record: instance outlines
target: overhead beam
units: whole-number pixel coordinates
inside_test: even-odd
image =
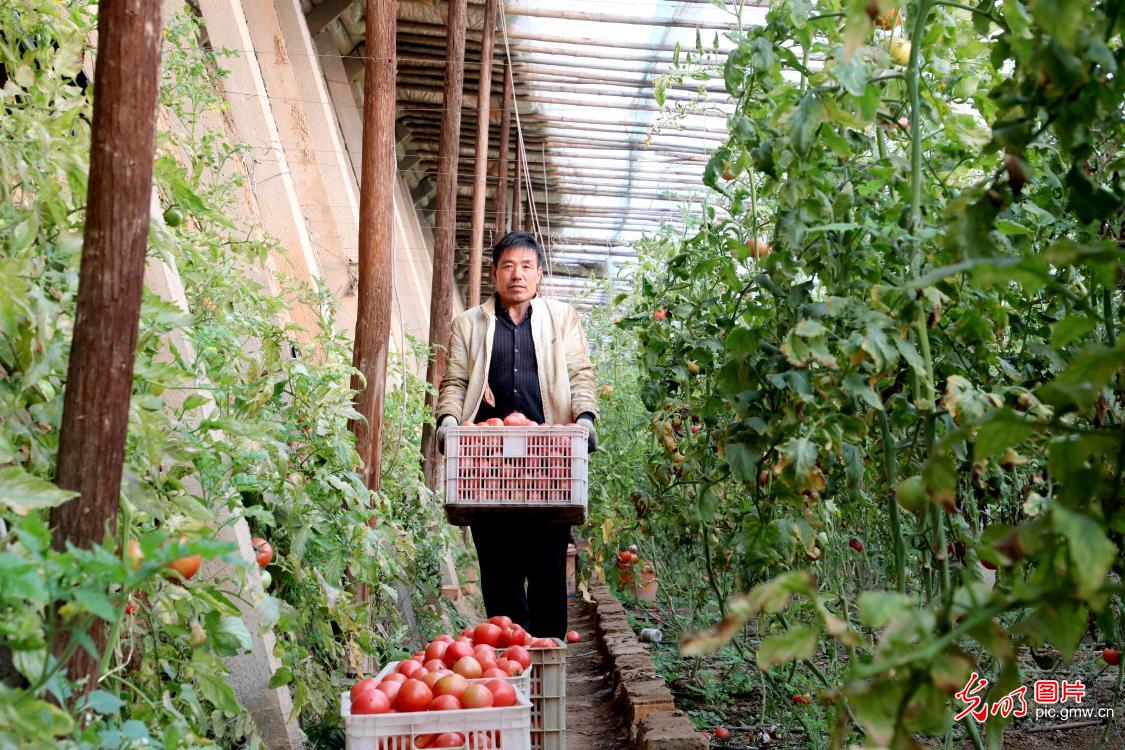
[[[310,36],[315,36],[344,12],[347,8],[353,4],[354,0],[324,0],[320,5],[314,5],[306,16]]]
[[[505,3],[504,12],[509,15],[587,22],[679,28],[684,29],[732,30],[733,22],[713,21],[702,19],[676,18],[655,18],[641,14],[625,16],[598,12],[526,7],[512,3]]]

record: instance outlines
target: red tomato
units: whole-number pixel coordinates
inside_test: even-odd
[[[519,412],[514,412],[503,419],[503,424],[507,426],[527,426],[535,424],[527,417]]]
[[[467,709],[488,708],[493,706],[494,698],[492,691],[484,685],[477,683],[469,685],[463,693],[461,700],[462,705]]]
[[[447,748],[462,748],[465,744],[465,739],[463,735],[456,733],[443,733],[433,737],[426,747],[430,749]]]
[[[569,643],[576,643],[580,641],[580,636],[578,632],[573,630],[566,633],[566,641]]]
[[[429,672],[421,679],[432,691],[438,681],[449,674],[451,673],[443,668],[442,670]]]
[[[529,668],[531,664],[531,658],[529,652],[522,646],[512,646],[505,650],[504,655],[507,659],[517,662],[525,670]]]
[[[391,702],[386,694],[373,688],[362,692],[351,702],[351,712],[353,715],[358,714],[379,714],[388,712],[391,707]]]
[[[503,630],[497,625],[490,623],[482,623],[475,628],[473,636],[474,643],[492,646],[496,646]]]
[[[407,676],[397,672],[386,675],[381,682],[396,682],[401,683],[406,681]]]
[[[509,676],[505,671],[497,666],[485,670],[482,674],[482,678],[495,679],[503,679]]]
[[[449,645],[443,657],[443,660],[447,667],[451,667],[463,658],[473,654],[473,648],[470,644],[463,641],[457,641]]]
[[[504,422],[502,419],[494,417],[495,418],[490,418],[485,421],[485,425],[490,426],[504,426]]]
[[[430,672],[423,667],[419,667],[419,668],[409,675],[408,678],[411,679],[421,680],[425,675]]]
[[[509,659],[504,659],[505,665],[503,667],[509,676],[519,676],[525,671],[525,667],[517,661]]]
[[[451,640],[449,641],[435,640],[428,645],[424,655],[424,657],[427,663],[433,660],[442,660]]]
[[[513,645],[522,646],[526,646],[533,638],[530,634],[519,625],[515,625],[512,629],[512,635]]]
[[[495,647],[488,644],[480,643],[473,646],[473,655],[478,657],[483,653],[495,654]]]
[[[632,553],[627,550],[623,550],[618,553],[618,557],[620,562],[626,564],[630,564],[631,560]]]
[[[256,561],[260,568],[264,568],[268,566],[273,558],[273,549],[269,542],[259,537],[251,538],[251,543],[256,555]]]
[[[454,639],[450,636],[446,634],[443,634],[434,639],[434,642],[443,642],[447,644],[452,643]]]
[[[435,685],[434,691],[436,695],[451,695],[459,699],[469,684],[466,678],[456,673],[452,673],[443,677]]]
[[[494,679],[484,684],[493,695],[494,699],[493,704],[494,707],[506,707],[515,705],[516,701],[516,693],[514,687],[507,681],[500,679]]]
[[[725,727],[718,727],[714,730],[714,734],[715,738],[724,739],[730,736],[730,730]]]
[[[557,648],[558,644],[554,640],[547,638],[535,638],[529,643],[528,648],[534,649],[551,648]]]
[[[351,689],[350,694],[350,698],[353,703],[356,701],[358,695],[367,691],[374,690],[379,683],[379,681],[375,678],[366,678],[356,683]]]
[[[426,662],[423,667],[428,673],[445,669],[444,661],[439,658],[433,658]]]
[[[428,710],[434,711],[449,710],[460,710],[462,707],[460,700],[455,696],[446,694],[447,695],[439,695],[432,700]]]
[[[399,663],[395,671],[404,675],[409,676],[422,667],[421,663],[412,659],[410,660],[405,660]]]
[[[476,679],[481,677],[483,671],[480,662],[475,658],[471,656],[465,656],[453,665],[453,671],[469,679]]]
[[[401,688],[403,683],[383,680],[375,689],[385,694],[391,703],[393,705],[398,693]]]
[[[412,679],[402,684],[394,703],[394,707],[401,712],[414,712],[426,710],[433,699],[433,693],[422,681]]]

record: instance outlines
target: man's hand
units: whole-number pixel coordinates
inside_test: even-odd
[[[458,426],[458,422],[456,417],[447,415],[443,417],[439,425],[436,436],[439,451],[444,454],[447,433],[450,428]]]
[[[582,417],[577,420],[577,425],[585,427],[588,432],[588,453],[596,452],[597,448],[597,433],[592,420],[587,417]]]

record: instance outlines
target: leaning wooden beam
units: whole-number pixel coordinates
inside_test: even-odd
[[[336,294],[337,310],[332,322],[336,330],[350,336],[354,331],[357,312],[357,297],[350,292],[349,265],[355,258],[346,250],[352,243],[344,241],[354,230],[359,212],[358,180],[351,164],[345,157],[347,153],[325,79],[324,63],[306,28],[300,0],[243,0],[248,13],[251,5],[263,6],[265,21],[250,20],[281,34],[280,41],[276,36],[271,48],[276,51],[286,51],[285,64],[276,68],[295,85],[295,93],[302,101],[292,103],[290,119],[295,128],[290,135],[282,137],[287,141],[291,138],[302,146],[296,154],[304,164],[293,170],[295,175],[304,174],[315,185],[311,191],[297,184],[306,219],[310,221],[312,238],[318,249],[318,267],[329,288],[340,291]],[[278,86],[267,76],[267,85],[272,93],[278,92]],[[310,205],[322,200],[321,207]],[[266,72],[274,67],[262,65]]]
[[[372,54],[366,60],[361,186],[358,243],[358,309],[353,352],[355,407],[360,416],[349,423],[350,430],[355,434],[364,485],[377,492],[381,484],[381,457],[387,360],[393,297],[393,269],[394,197],[396,166],[394,108],[397,0],[366,0],[366,39]]]
[[[478,120],[476,144],[474,185],[476,190],[472,215],[473,231],[470,244],[470,270],[467,307],[475,307],[480,304],[480,276],[485,216],[485,182],[487,175],[487,161],[489,142],[489,107],[492,94],[491,89],[493,53],[498,0],[486,0],[480,78],[478,89]]]
[[[76,496],[51,511],[52,545],[61,552],[69,545],[86,549],[102,544],[105,533],[115,538],[135,362],[152,191],[161,35],[161,5],[150,0],[101,0],[98,11],[94,101],[86,214],[70,358],[68,364],[55,483]],[[94,654],[79,646],[80,631],[72,635],[61,628],[59,640],[54,644],[56,655],[66,658],[70,679],[82,682],[84,693],[95,689],[101,676],[99,655],[106,647],[105,621],[95,617],[88,632]]]
[[[310,36],[314,36],[330,24],[352,4],[355,0],[325,0],[319,5],[314,5],[306,17]]]
[[[446,62],[446,85],[443,93],[442,134],[439,146],[437,201],[438,216],[435,227],[431,307],[428,342],[434,350],[427,369],[427,379],[432,387],[426,398],[426,413],[432,413],[440,384],[446,369],[448,345],[452,328],[453,295],[455,291],[452,273],[456,238],[455,215],[449,210],[455,207],[463,89],[466,16],[466,0],[452,0],[448,4]],[[427,485],[434,489],[438,464],[436,432],[432,423],[427,421],[423,431],[422,444],[424,474]]]
[[[298,280],[316,286],[320,275],[315,253],[287,158],[287,150],[278,129],[274,105],[282,103],[271,99],[257,53],[224,58],[223,65],[227,72],[219,82],[228,105],[223,115],[237,134],[237,141],[263,146],[250,151],[250,187],[262,212],[262,222],[284,250],[273,261],[288,268]],[[205,23],[209,40],[214,47],[243,50],[255,49],[245,10],[240,0],[198,0],[193,3]],[[319,322],[317,315],[293,295],[287,295],[293,319],[301,328],[301,337],[315,336]],[[272,39],[266,49],[273,51]],[[262,54],[262,59],[276,56]]]
[[[507,187],[510,135],[510,126],[512,106],[512,66],[504,62],[503,99],[500,125],[496,199],[497,211],[496,234],[501,236],[508,231],[508,194]]]

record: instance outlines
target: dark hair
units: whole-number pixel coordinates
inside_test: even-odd
[[[505,251],[513,248],[534,250],[540,267],[545,267],[546,263],[544,250],[532,234],[524,231],[512,231],[505,234],[492,248],[492,267],[496,269],[502,256]]]

